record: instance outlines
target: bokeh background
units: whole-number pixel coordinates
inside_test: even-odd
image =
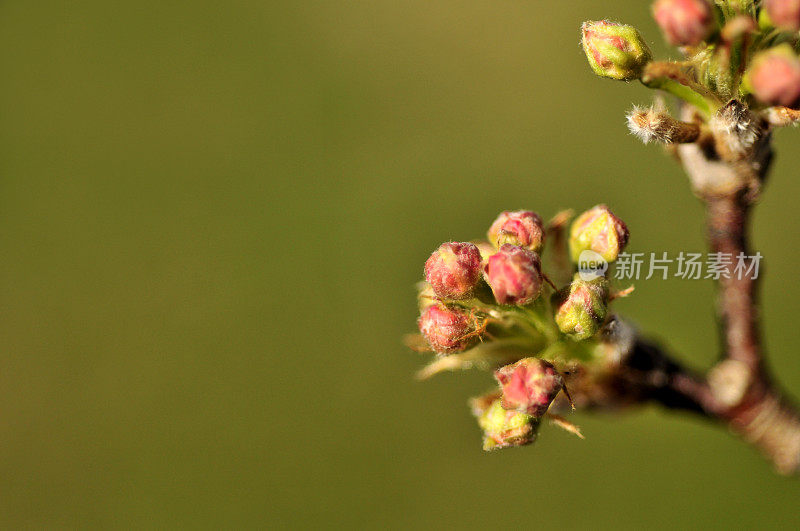
[[[702,212],[678,167],[654,146],[643,146],[627,133],[623,112],[652,98],[643,86],[601,80],[590,74],[577,41],[580,21],[608,17],[637,25],[660,56],[668,54],[642,0],[544,2],[539,0],[101,1],[73,2],[2,0],[0,11],[0,523],[1,527],[515,528],[799,528],[800,481],[776,476],[756,452],[713,425],[650,407],[624,416],[572,416],[588,436],[585,442],[552,428],[544,430],[535,447],[485,455],[465,400],[493,385],[486,373],[448,374],[422,384],[412,378],[426,358],[403,348],[400,337],[415,328],[414,286],[426,257],[442,240],[479,238],[500,209],[530,208],[548,216],[565,207],[583,209],[605,201],[630,225],[632,251],[703,251]],[[764,318],[771,365],[785,386],[800,397],[797,264],[800,130],[781,131],[774,173],[752,227],[757,248],[765,255]],[[673,347],[688,364],[703,368],[717,356],[710,282],[640,281],[634,297],[618,302],[618,309]]]

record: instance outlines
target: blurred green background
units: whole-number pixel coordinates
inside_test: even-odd
[[[608,17],[637,25],[661,56],[668,55],[644,1],[425,0],[53,2],[3,0],[0,4],[0,290],[0,526],[5,527],[134,527],[603,528],[798,528],[800,481],[776,476],[758,454],[714,425],[651,408],[623,416],[572,415],[588,437],[584,442],[551,427],[528,449],[485,454],[465,400],[493,385],[486,373],[448,374],[422,384],[412,378],[426,358],[404,349],[400,337],[415,328],[414,283],[421,277],[423,260],[442,240],[479,238],[500,209],[533,208],[548,217],[561,208],[607,203],[632,227],[631,251],[702,251],[702,212],[678,167],[654,146],[643,146],[627,133],[623,114],[634,103],[647,103],[652,94],[641,86],[601,80],[590,74],[577,41],[580,21]],[[787,388],[800,395],[797,258],[800,130],[778,134],[778,159],[752,231],[765,260],[764,316],[772,367]],[[704,367],[717,356],[710,282],[639,281],[635,295],[617,307],[696,366]]]

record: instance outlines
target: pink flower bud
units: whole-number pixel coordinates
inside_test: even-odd
[[[497,252],[489,258],[485,266],[484,277],[491,288],[495,298],[499,304],[508,304],[525,305],[536,299],[540,294],[543,280],[540,259],[537,253],[509,244],[504,244]]]
[[[564,383],[562,377],[549,362],[538,358],[525,358],[515,363],[502,367],[493,373],[502,387],[502,407],[507,410],[511,410],[527,414],[537,418],[543,416],[556,396],[563,387]]]
[[[800,30],[800,0],[764,0],[763,5],[770,20],[775,26],[785,30],[794,32]]]
[[[788,44],[783,44],[759,53],[755,56],[746,75],[746,84],[758,100],[764,103],[789,107],[796,107],[800,102],[800,60]]]
[[[439,354],[446,354],[464,350],[473,344],[478,340],[474,321],[468,313],[438,304],[434,304],[425,309],[418,320],[418,327],[432,349]]]
[[[472,243],[447,242],[443,244],[430,256],[425,265],[425,276],[437,296],[446,299],[460,299],[469,298],[481,277],[481,255],[479,249]]]
[[[637,30],[631,26],[624,25],[604,20],[582,23],[582,45],[592,70],[598,75],[619,80],[632,80],[640,77],[644,68],[652,56],[647,45]]]
[[[544,239],[544,226],[539,215],[531,211],[505,211],[495,220],[488,232],[489,241],[499,247],[507,243],[530,249],[537,252],[541,250]]]
[[[678,46],[697,45],[704,41],[709,35],[713,29],[715,24],[712,7],[708,0],[657,0],[652,7],[654,18],[661,29],[666,39],[670,44]]]

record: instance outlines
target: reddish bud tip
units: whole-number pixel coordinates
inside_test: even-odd
[[[671,44],[677,46],[693,46],[699,44],[705,40],[713,30],[715,23],[712,5],[706,0],[657,0],[652,7],[654,18],[661,29],[667,41]]]
[[[543,280],[540,259],[537,253],[509,244],[505,244],[493,255],[487,261],[484,272],[484,277],[491,288],[495,298],[499,304],[508,304],[525,305],[536,299],[540,294]]]
[[[539,215],[531,211],[505,211],[498,216],[491,226],[488,232],[489,241],[499,247],[507,243],[515,245],[539,252],[543,245],[545,232],[543,223]]]
[[[777,27],[789,31],[796,31],[800,30],[800,0],[764,0],[763,5],[771,22]]]
[[[468,313],[439,304],[435,304],[425,309],[418,320],[418,327],[432,349],[439,354],[446,354],[464,350],[474,344],[478,339],[473,319]]]
[[[764,103],[789,107],[797,107],[800,103],[800,59],[788,44],[784,44],[761,52],[755,56],[749,70],[746,75],[746,83],[757,99]]]
[[[573,223],[570,232],[569,246],[571,256],[574,262],[578,263],[582,252],[589,250],[599,254],[607,262],[613,262],[628,242],[629,233],[625,224],[618,218],[604,205],[598,205],[580,215]]]
[[[446,299],[460,299],[469,298],[481,277],[481,254],[477,246],[471,243],[448,242],[443,244],[430,256],[425,265],[425,277],[437,296]]]
[[[537,418],[543,416],[558,393],[563,387],[564,383],[562,377],[549,362],[538,358],[525,358],[515,363],[502,367],[494,373],[502,388],[502,405],[504,409],[525,413]]]

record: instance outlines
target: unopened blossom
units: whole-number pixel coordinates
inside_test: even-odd
[[[645,66],[651,59],[652,55],[647,45],[639,33],[634,27],[603,20],[604,21],[585,22],[582,26],[582,45],[592,70],[598,75],[619,80],[632,80],[640,77]]]
[[[502,367],[494,372],[495,376],[502,388],[502,407],[506,409],[525,413],[537,418],[543,415],[564,385],[563,379],[550,362],[533,357],[523,359],[513,364]]]
[[[464,350],[472,345],[478,340],[474,318],[468,313],[462,310],[448,307],[441,304],[433,304],[424,309],[418,321],[419,329],[432,349],[439,354],[447,354]]]
[[[488,232],[489,241],[499,247],[508,243],[539,252],[543,245],[545,232],[543,223],[539,215],[531,211],[520,210],[522,211],[506,211],[501,213],[491,226]]]
[[[579,262],[581,253],[588,250],[598,254],[606,262],[613,262],[628,242],[629,233],[625,224],[618,218],[604,205],[598,205],[580,215],[572,224],[569,241],[570,254],[574,262]]]
[[[471,243],[448,242],[441,245],[427,260],[425,266],[425,277],[437,296],[446,299],[463,299],[471,296],[473,290],[480,280],[482,272],[481,261],[481,254],[477,246]]]
[[[698,45],[706,39],[715,27],[713,8],[709,0],[657,0],[653,5],[653,15],[668,42],[676,46],[691,46]]]
[[[493,255],[486,261],[484,276],[492,291],[496,300],[500,304],[509,304],[524,305],[530,303],[540,295],[543,279],[540,259],[537,253],[511,244],[505,244]]]

